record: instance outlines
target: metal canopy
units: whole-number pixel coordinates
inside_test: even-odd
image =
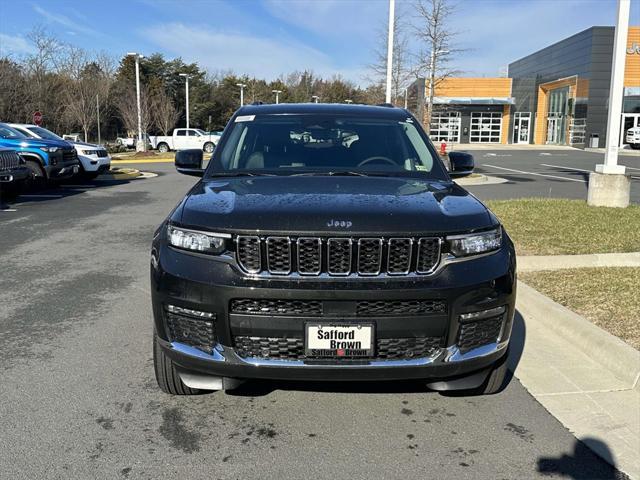
[[[434,97],[434,104],[452,104],[475,105],[507,105],[515,104],[515,99],[512,97]]]

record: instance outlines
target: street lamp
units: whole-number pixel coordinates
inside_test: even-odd
[[[391,103],[392,75],[392,65],[394,32],[395,8],[395,0],[389,0],[389,10],[388,33],[387,57],[386,82],[386,103]]]
[[[135,57],[136,85],[137,106],[138,126],[138,139],[136,143],[136,151],[141,152],[146,151],[146,143],[142,136],[142,128],[141,105],[140,80],[140,72],[139,65],[140,59],[144,58],[144,56],[135,52],[130,52],[126,55]]]
[[[427,132],[430,133],[431,121],[433,111],[434,93],[435,86],[436,64],[436,55],[446,55],[450,53],[450,51],[444,49],[440,50],[432,49],[430,56],[429,88],[428,107],[428,117]]]
[[[275,103],[278,104],[279,102],[279,94],[282,93],[282,90],[272,90],[272,94],[273,92],[275,95]]]
[[[186,101],[186,127],[188,130],[189,126],[189,81],[190,75],[186,73],[179,73],[179,76],[184,77],[186,81],[185,85]]]
[[[315,102],[313,103],[318,103],[319,97],[320,96],[314,95],[313,94],[312,99]]]
[[[240,106],[243,106],[244,104],[244,88],[248,86],[247,85],[242,83],[237,83],[236,86],[240,87]]]

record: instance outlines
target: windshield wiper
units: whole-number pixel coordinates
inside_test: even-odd
[[[242,177],[246,176],[250,177],[263,176],[276,176],[276,174],[269,173],[253,172],[214,172],[209,176],[214,177]]]
[[[329,171],[325,172],[311,172],[295,173],[290,176],[360,176],[364,177],[372,175],[375,175],[375,173],[373,174],[363,172],[353,171]]]

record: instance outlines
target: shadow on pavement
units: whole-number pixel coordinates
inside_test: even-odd
[[[13,205],[17,206],[23,203],[39,203],[74,196],[90,190],[121,185],[129,183],[135,180],[138,176],[128,175],[113,175],[108,173],[101,175],[95,179],[77,178],[76,177],[53,184],[42,187],[31,187],[21,192],[17,198],[13,199],[0,199],[0,210],[9,210]]]
[[[617,470],[611,452],[606,443],[598,439],[587,437],[583,439],[575,441],[574,450],[572,454],[554,458],[542,457],[538,459],[537,466],[538,472],[548,475],[558,474],[564,478],[568,478],[578,480],[604,480],[611,479],[622,480],[630,478]],[[610,465],[594,461],[595,452]]]

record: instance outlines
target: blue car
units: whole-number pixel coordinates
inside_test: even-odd
[[[27,166],[31,171],[35,183],[43,184],[50,181],[61,180],[71,177],[79,171],[79,162],[75,148],[67,142],[62,140],[50,140],[30,138],[4,123],[0,123],[0,146],[15,150],[26,162]]]

